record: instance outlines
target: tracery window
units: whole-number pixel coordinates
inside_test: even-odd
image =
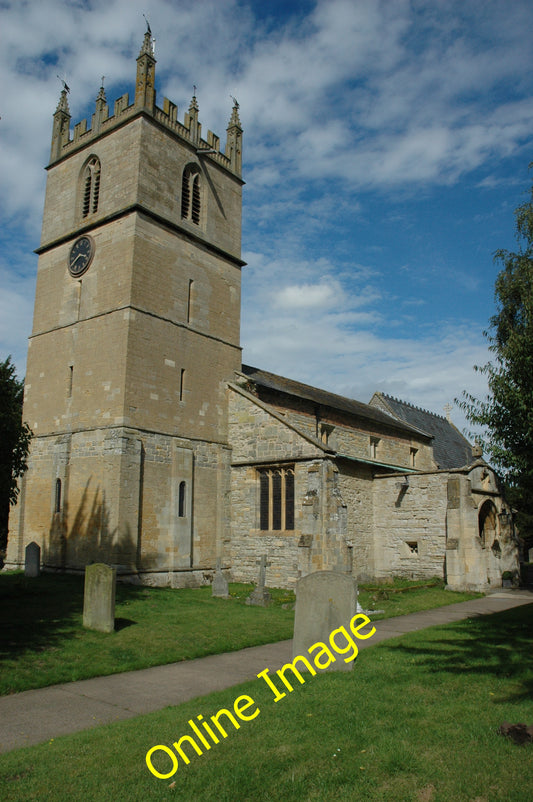
[[[182,178],[182,188],[181,215],[182,219],[190,221],[197,225],[200,223],[201,215],[201,179],[198,165],[192,164],[187,166],[184,170]]]
[[[101,168],[100,161],[96,156],[92,156],[84,167],[82,175],[82,217],[85,218],[98,211]]]
[[[294,466],[276,467],[258,469],[260,490],[259,513],[259,528],[264,531],[281,530],[294,530]]]

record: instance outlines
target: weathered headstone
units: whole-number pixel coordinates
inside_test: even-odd
[[[352,576],[332,571],[319,571],[307,575],[298,581],[296,589],[296,600],[293,645],[293,657],[306,654],[312,645],[320,641],[327,644],[332,631],[342,626],[349,630],[349,623],[357,611],[357,585]],[[336,660],[328,670],[352,670],[354,662],[347,663],[343,660]]]
[[[217,557],[215,575],[212,584],[212,597],[229,598],[229,589],[228,582],[221,569],[221,559]]]
[[[41,550],[39,545],[35,542],[30,542],[25,549],[25,563],[24,572],[25,576],[32,578],[40,576],[40,558]]]
[[[83,626],[87,628],[108,633],[114,631],[116,574],[116,569],[101,563],[96,563],[86,567],[85,576],[83,617]]]
[[[246,600],[246,604],[258,606],[267,606],[271,599],[271,594],[265,589],[266,575],[266,568],[272,564],[267,561],[267,555],[262,555],[260,559],[255,563],[259,565],[259,580],[257,586]]]

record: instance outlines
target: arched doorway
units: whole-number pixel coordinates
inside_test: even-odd
[[[481,506],[479,510],[478,519],[479,535],[482,547],[491,547],[497,542],[498,530],[498,524],[497,511],[494,503],[490,500],[486,500]]]

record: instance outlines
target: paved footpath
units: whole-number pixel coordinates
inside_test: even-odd
[[[136,671],[58,685],[0,697],[0,752],[40,743],[56,737],[180,704],[191,699],[253,679],[266,667],[274,671],[292,659],[291,640],[272,644]],[[360,649],[371,647],[381,641],[410,632],[475,616],[490,614],[533,602],[533,592],[523,590],[498,591],[486,597],[435,609],[376,622],[376,633],[370,640],[357,643]]]

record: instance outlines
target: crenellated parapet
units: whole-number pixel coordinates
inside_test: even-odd
[[[206,138],[202,137],[202,126],[198,118],[199,110],[196,96],[192,97],[188,110],[184,115],[183,124],[178,119],[178,106],[164,96],[161,108],[156,103],[155,78],[155,63],[151,34],[146,32],[137,63],[137,71],[134,102],[130,104],[127,92],[114,101],[113,114],[110,115],[103,84],[100,88],[89,128],[86,118],[76,123],[71,138],[70,129],[71,118],[67,98],[68,86],[62,90],[60,100],[54,115],[50,160],[52,164],[70,155],[99,137],[141,115],[151,117],[156,123],[191,145],[199,156],[205,157],[240,177],[242,173],[242,131],[238,111],[239,105],[235,99],[227,132],[226,150],[221,150],[219,137],[208,129]]]

